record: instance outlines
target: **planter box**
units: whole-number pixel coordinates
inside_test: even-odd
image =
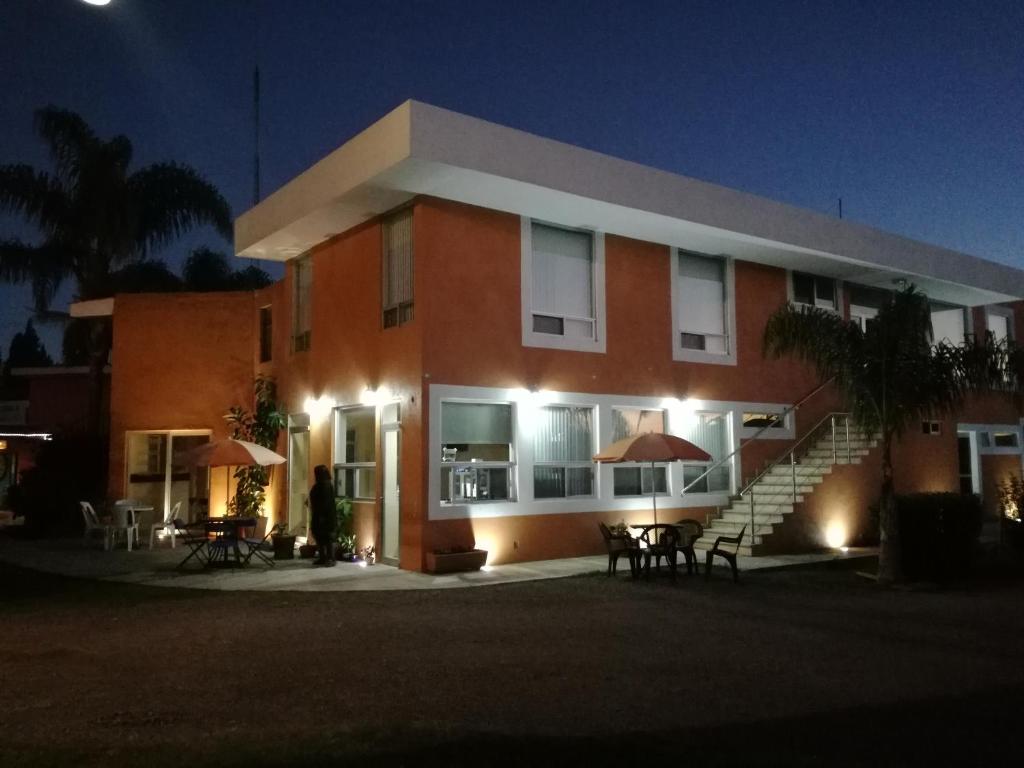
[[[486,564],[487,551],[476,549],[463,552],[451,553],[436,553],[430,552],[426,553],[426,570],[430,573],[439,574],[477,570]]]
[[[294,547],[297,536],[291,535],[286,535],[276,534],[272,538],[274,553],[274,559],[279,560],[294,559]]]

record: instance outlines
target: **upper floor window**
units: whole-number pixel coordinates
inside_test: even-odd
[[[271,361],[272,357],[272,308],[269,306],[259,308],[259,362],[263,363]]]
[[[588,407],[550,406],[539,409],[535,424],[534,441],[534,497],[538,499],[563,498],[593,495],[593,409]]]
[[[512,405],[505,403],[441,402],[441,500],[450,503],[468,503],[495,500],[509,500],[513,498],[512,485],[513,454]]]
[[[384,328],[394,327],[411,321],[413,317],[413,260],[412,209],[408,208],[385,219],[382,224],[383,241],[382,288],[382,323]]]
[[[604,323],[603,316],[604,294],[603,237],[593,232],[560,228],[524,219],[522,231],[523,247],[523,341],[525,345],[604,352]]]
[[[295,353],[310,349],[311,341],[311,316],[312,259],[308,256],[294,260],[293,273],[293,305],[292,348]]]
[[[674,338],[673,345],[674,359],[699,362],[734,363],[736,359],[732,331],[734,324],[732,301],[732,264],[726,259],[673,250],[673,281],[672,285]]]
[[[937,344],[943,341],[958,346],[964,342],[966,335],[966,313],[964,308],[932,303],[931,308],[932,340]]]
[[[838,306],[836,281],[835,279],[793,271],[792,275],[793,303],[806,305],[836,311]]]
[[[374,499],[376,495],[376,412],[373,406],[335,409],[334,439],[334,469],[336,494],[356,499]]]
[[[849,321],[859,326],[862,331],[866,331],[869,323],[875,319],[881,309],[890,299],[891,295],[886,290],[851,284],[848,289],[849,301]]]

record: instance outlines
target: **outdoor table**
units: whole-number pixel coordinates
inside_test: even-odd
[[[210,542],[209,547],[211,554],[207,565],[232,565],[243,566],[247,561],[240,548],[241,534],[243,529],[256,527],[257,519],[250,517],[241,517],[225,516],[227,517],[209,518],[204,521],[205,530],[214,536],[214,540]],[[223,551],[223,560],[218,560],[217,555],[219,551]],[[234,563],[229,559],[232,552],[234,556]]]

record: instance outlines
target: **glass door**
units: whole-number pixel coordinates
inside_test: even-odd
[[[400,466],[399,459],[400,437],[399,410],[398,404],[392,403],[383,407],[381,428],[382,442],[382,491],[381,524],[382,540],[380,550],[380,555],[382,562],[398,566],[400,555]]]
[[[309,518],[308,513],[308,494],[310,487],[309,464],[309,414],[293,414],[289,418],[288,482],[289,486],[288,509],[288,531],[294,535],[308,537]]]

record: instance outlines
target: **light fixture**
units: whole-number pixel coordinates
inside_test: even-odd
[[[111,0],[81,0],[89,5],[98,6],[105,6],[110,4]]]
[[[845,545],[847,536],[846,527],[842,522],[836,520],[830,523],[825,530],[825,537],[827,546],[834,549],[839,549]]]
[[[311,422],[321,422],[327,418],[336,404],[334,400],[325,394],[317,398],[310,396],[305,399],[303,405],[303,409],[309,416]]]

